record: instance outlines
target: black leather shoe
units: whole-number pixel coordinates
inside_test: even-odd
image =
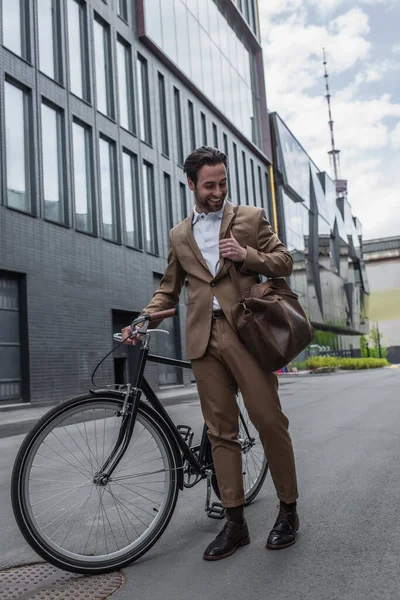
[[[248,530],[247,524],[244,520],[243,523],[232,521],[228,518],[222,530],[215,539],[208,546],[204,553],[203,558],[210,561],[223,559],[232,555],[236,551],[239,546],[243,546],[250,543],[249,531]]]
[[[297,534],[299,527],[299,520],[297,512],[295,508],[289,509],[281,505],[279,506],[280,510],[274,526],[269,535],[266,546],[269,549],[283,549],[292,545],[296,542]]]

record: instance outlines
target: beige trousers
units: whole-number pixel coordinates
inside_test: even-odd
[[[202,410],[212,448],[214,464],[223,506],[227,508],[238,506],[244,503],[241,448],[237,440],[238,432],[238,409],[236,401],[236,390],[240,388],[250,419],[258,431],[262,442],[278,497],[282,501],[288,503],[294,502],[298,496],[295,465],[292,443],[288,430],[288,420],[282,411],[278,393],[278,383],[276,374],[265,372],[239,339],[227,320],[223,319],[213,319],[210,340],[204,356],[191,362],[198,388]]]

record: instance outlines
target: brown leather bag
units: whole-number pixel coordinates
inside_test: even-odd
[[[276,371],[287,365],[303,350],[308,346],[315,336],[315,331],[298,300],[297,296],[283,278],[273,278],[266,282],[252,285],[248,297],[243,297],[240,286],[239,277],[234,262],[229,267],[230,275],[235,286],[238,298],[238,303],[232,310],[232,319],[239,338],[258,361],[268,371]],[[227,233],[228,238],[236,213]]]

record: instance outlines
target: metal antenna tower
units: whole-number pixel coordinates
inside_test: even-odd
[[[327,70],[327,63],[325,49],[323,47],[323,57],[324,73],[326,92],[326,97],[328,105],[330,134],[331,138],[331,149],[328,153],[330,157],[331,168],[333,171],[337,194],[341,196],[346,195],[347,191],[347,181],[340,178],[340,150],[336,149],[334,137],[334,122],[332,118],[331,103],[331,97],[329,87],[329,76]]]

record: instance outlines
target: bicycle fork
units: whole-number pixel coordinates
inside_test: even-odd
[[[112,474],[115,470],[122,458],[131,440],[136,419],[141,395],[141,390],[138,388],[131,389],[129,384],[122,409],[117,416],[122,416],[122,421],[116,442],[108,457],[100,469],[95,475],[93,481],[96,485],[105,486],[107,485]],[[132,403],[128,402],[132,398]]]

